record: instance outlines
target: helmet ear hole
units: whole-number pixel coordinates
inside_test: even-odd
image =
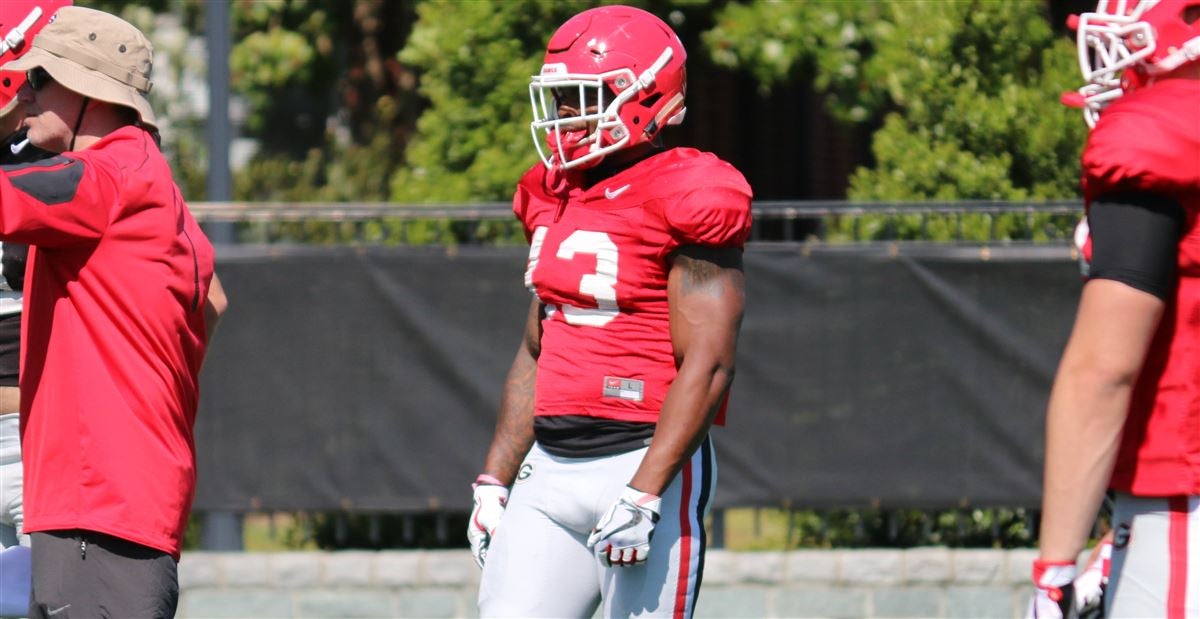
[[[657,102],[661,99],[662,95],[661,93],[655,93],[640,102],[640,105],[648,109],[652,109]]]
[[[1181,17],[1184,22],[1190,25],[1200,20],[1200,6],[1190,6],[1185,9]]]

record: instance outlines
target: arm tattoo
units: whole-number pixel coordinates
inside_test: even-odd
[[[718,297],[724,292],[726,283],[730,279],[724,276],[726,268],[742,272],[742,254],[739,248],[712,248],[696,246],[686,246],[679,249],[673,256],[674,263],[682,269],[681,292],[685,294],[699,293]],[[736,278],[737,283],[741,284],[741,278]]]
[[[536,361],[528,366],[514,367],[507,379],[502,413],[497,423],[495,444],[497,449],[495,465],[501,470],[515,473],[527,454],[534,440],[532,417],[534,389],[536,378]]]
[[[493,439],[484,469],[507,483],[511,483],[534,441],[533,423],[535,390],[537,371],[537,358],[540,354],[540,322],[543,312],[542,306],[536,302],[531,305],[525,331],[525,339],[515,358],[506,378]]]

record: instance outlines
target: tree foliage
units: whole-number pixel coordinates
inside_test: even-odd
[[[332,94],[339,73],[334,43],[348,26],[344,21],[346,16],[328,3],[317,0],[268,0],[235,3],[232,10],[234,43],[229,58],[232,85],[235,92],[245,97],[248,107],[243,127],[249,134],[263,139],[264,151],[283,150],[301,154],[306,147],[321,143],[327,118],[339,103]]]
[[[199,101],[185,90],[184,84],[203,80],[207,65],[206,58],[196,52],[198,47],[188,34],[197,31],[202,18],[203,0],[151,0],[139,2],[124,0],[76,0],[77,5],[105,11],[119,16],[142,30],[152,42],[155,62],[152,78],[154,84],[150,96],[163,141],[163,151],[185,196],[190,199],[203,198],[207,169],[204,131],[206,102]]]
[[[415,92],[415,76],[395,58],[411,22],[412,2],[346,2],[339,0],[267,0],[234,4],[234,41],[230,59],[232,84],[248,103],[244,130],[259,140],[259,153],[235,179],[235,194],[239,199],[304,201],[387,200],[389,175],[402,164],[403,150],[420,105]]]
[[[875,2],[818,1],[814,2],[780,2],[759,0],[751,3],[731,3],[718,13],[715,26],[702,36],[716,65],[747,71],[757,79],[762,96],[769,96],[773,87],[811,76],[819,90],[828,94],[827,106],[836,119],[851,123],[866,121],[877,114],[886,101],[886,91],[877,86],[887,75],[886,68],[863,62],[873,55],[875,43],[895,29],[894,25],[883,19],[883,7]],[[875,74],[885,68],[884,75]]]
[[[1077,114],[1056,104],[1058,93],[1074,86],[1078,79],[1071,42],[1051,30],[1043,4],[1027,1],[1012,3],[891,0],[880,2],[780,2],[760,0],[727,5],[706,38],[716,63],[745,70],[755,75],[764,89],[811,71],[816,87],[827,95],[827,106],[836,118],[850,123],[882,123],[872,139],[873,165],[859,169],[850,181],[849,197],[864,200],[983,199],[1008,200],[1066,198],[1078,195],[1078,155],[1085,129]]]
[[[399,59],[421,72],[420,92],[431,104],[417,122],[417,133],[407,149],[407,165],[392,178],[392,199],[404,202],[454,202],[504,199],[510,196],[517,178],[536,160],[528,127],[530,107],[527,91],[530,77],[539,71],[546,41],[557,26],[589,3],[561,3],[553,0],[513,0],[505,3],[432,0],[418,6],[419,20]]]
[[[231,58],[233,86],[241,101],[241,132],[256,142],[257,154],[236,175],[235,196],[253,200],[394,200],[408,202],[450,202],[506,199],[518,175],[536,160],[529,138],[528,78],[538,69],[545,40],[559,23],[596,1],[510,0],[506,2],[289,0],[249,0],[232,3],[234,43]],[[708,55],[718,65],[754,76],[764,97],[781,85],[811,79],[837,121],[874,129],[871,161],[850,178],[848,196],[864,200],[984,199],[1050,199],[1077,196],[1078,151],[1086,130],[1076,114],[1056,104],[1057,94],[1078,82],[1070,40],[1051,28],[1043,2],[1029,0],[1001,5],[983,0],[882,0],[877,2],[742,0],[712,4],[687,0],[648,0],[636,3],[670,19],[676,9],[685,9],[688,25],[713,24],[692,56]],[[82,0],[151,27],[155,15],[174,11],[194,35],[202,34],[203,0],[157,0],[135,4],[118,0]],[[168,141],[190,195],[203,185],[203,117],[182,117]],[[170,54],[194,65],[195,50],[178,45]]]

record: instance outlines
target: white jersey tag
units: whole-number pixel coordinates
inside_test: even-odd
[[[603,397],[611,397],[638,402],[644,401],[644,381],[640,380],[615,377],[605,376],[603,386]]]

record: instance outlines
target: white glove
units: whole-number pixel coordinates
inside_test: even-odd
[[[660,518],[661,498],[627,486],[619,498],[601,519],[591,532],[587,545],[594,549],[601,563],[607,567],[616,566],[633,566],[646,562],[654,527]]]
[[[481,475],[473,485],[473,497],[474,507],[469,519],[467,535],[475,561],[482,570],[490,543],[503,514],[509,494],[508,488],[489,476]]]
[[[1051,562],[1036,560],[1033,567],[1033,581],[1036,588],[1026,613],[1026,619],[1062,619],[1068,616],[1074,602],[1073,582],[1077,572],[1075,562]]]
[[[1109,577],[1108,571],[1113,549],[1111,538],[1100,542],[1100,546],[1093,559],[1082,573],[1074,580],[1074,595],[1076,607],[1080,618],[1095,617],[1101,617],[1103,613],[1104,597]]]

